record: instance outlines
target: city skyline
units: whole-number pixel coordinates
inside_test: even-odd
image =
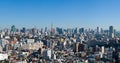
[[[0,0],[0,63],[119,63],[120,61],[120,24],[119,26],[120,20],[120,0]]]
[[[24,29],[25,31],[25,29],[30,30],[31,29],[32,30],[33,29],[40,30],[44,31],[42,30],[46,31],[50,31],[54,30],[54,31],[59,29],[60,30],[76,30],[76,32],[80,32],[82,30],[90,31],[94,31],[98,33],[104,31],[104,32],[108,31],[112,33],[115,31],[118,32],[120,32],[120,30],[119,29],[115,29],[117,28],[113,26],[110,26],[107,28],[98,27],[98,26],[95,28],[91,28],[79,27],[67,28],[57,27],[53,27],[52,23],[50,27],[45,27],[41,28],[43,27],[40,28],[35,26],[30,28],[26,27],[23,27],[19,28],[14,25],[13,25],[10,27],[2,28],[0,29],[1,31],[4,30],[9,30],[9,31],[14,29],[15,30],[19,30],[19,31]],[[112,35],[112,34],[111,33],[111,35]]]
[[[0,28],[3,28],[14,25],[19,28],[24,27],[26,27],[31,28],[35,26],[35,27],[39,28],[50,27],[52,22],[54,27],[70,28],[79,27],[92,28],[96,28],[98,26],[103,28],[108,29],[108,27],[112,25],[113,26],[117,29],[120,30],[119,19],[120,21],[119,15],[120,17],[120,11],[119,7],[120,5],[118,0],[113,1],[113,0],[79,0],[1,0],[0,3],[0,21],[1,23]]]

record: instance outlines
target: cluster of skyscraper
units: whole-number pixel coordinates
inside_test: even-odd
[[[11,29],[7,28],[1,30],[0,33],[0,61],[5,61],[10,63],[14,62],[15,63],[23,62],[21,63],[40,63],[44,62],[49,63],[77,63],[81,62],[86,63],[105,63],[109,62],[116,63],[120,61],[120,32],[117,32],[112,25],[106,30],[101,29],[103,28],[96,27],[96,29],[74,28],[67,28],[67,29],[56,27],[55,29],[52,25],[50,29],[47,28],[47,27],[39,29],[36,28],[28,29],[24,27],[21,29],[17,29],[14,25],[10,27],[12,28]]]

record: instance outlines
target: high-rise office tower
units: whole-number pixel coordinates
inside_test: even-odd
[[[114,37],[116,37],[117,32],[115,28],[114,31]]]
[[[11,32],[14,33],[16,32],[16,28],[15,25],[12,25],[11,28]]]
[[[85,44],[82,44],[77,42],[75,43],[74,44],[74,50],[72,51],[76,52],[85,51],[86,47]]]
[[[84,31],[85,33],[84,28],[80,28],[79,31],[79,33],[84,33]]]
[[[24,26],[21,30],[21,32],[25,33],[26,32],[26,28]]]
[[[109,36],[110,38],[114,38],[114,30],[113,26],[110,26],[109,29]]]
[[[99,33],[103,34],[103,29],[101,27],[101,32]]]
[[[74,34],[77,34],[77,28],[74,29]]]
[[[63,34],[63,29],[58,27],[57,26],[56,30],[58,33],[59,34]]]
[[[97,34],[99,34],[99,27],[97,27]]]
[[[80,43],[75,43],[74,46],[74,50],[72,51],[77,52],[78,52],[79,44]]]
[[[44,32],[47,32],[47,28],[46,26]]]

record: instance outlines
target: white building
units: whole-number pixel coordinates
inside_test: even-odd
[[[48,49],[45,49],[43,52],[43,57],[46,58],[48,57],[50,60],[52,56],[52,50]]]
[[[101,48],[101,53],[104,54],[105,53],[105,49],[103,45]]]
[[[0,60],[3,60],[8,59],[8,54],[1,54],[0,52]]]
[[[27,39],[27,43],[34,43],[36,41],[33,39]]]
[[[34,50],[38,50],[38,49],[43,47],[43,43],[41,41],[40,43],[36,43],[24,44],[21,46],[23,50],[24,49],[29,49]]]
[[[3,49],[0,45],[0,53],[1,51],[2,53]]]

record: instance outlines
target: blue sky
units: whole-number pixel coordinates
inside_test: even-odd
[[[55,24],[54,25],[54,27],[63,27],[67,28],[76,27],[82,27],[91,28],[99,26],[102,27],[106,28],[111,25],[112,25],[118,28],[120,27],[120,0],[0,0],[0,27],[2,28],[6,27],[10,27],[11,25],[15,25],[17,27],[26,27],[30,28],[35,26],[40,28],[43,27],[50,27],[51,23]]]

